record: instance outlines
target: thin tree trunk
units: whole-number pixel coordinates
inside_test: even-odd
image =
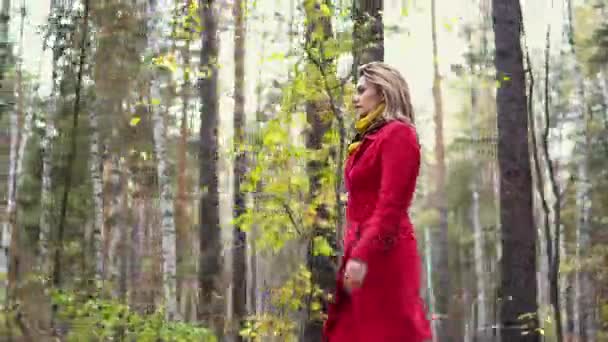
[[[549,75],[550,69],[550,26],[547,31],[545,53],[545,75],[544,102],[545,106],[544,111],[544,128],[542,138],[542,149],[554,200],[553,209],[553,239],[547,239],[547,244],[553,244],[552,251],[553,255],[549,262],[550,296],[554,311],[556,324],[556,334],[558,342],[562,341],[564,337],[564,330],[565,326],[562,317],[562,307],[565,311],[566,306],[563,306],[560,297],[561,285],[559,273],[561,258],[560,254],[564,246],[562,246],[563,239],[561,223],[561,211],[562,199],[554,169],[554,164],[549,153],[549,130],[551,125],[550,120],[550,79]],[[547,229],[548,234],[551,229]]]
[[[435,250],[434,267],[436,271],[436,312],[442,317],[439,321],[437,334],[440,341],[447,341],[456,338],[456,323],[447,317],[451,314],[450,295],[449,248],[448,233],[448,208],[446,192],[446,173],[443,120],[443,102],[441,84],[441,76],[439,71],[436,14],[436,0],[431,0],[431,7],[433,56],[433,87],[434,111],[435,143],[434,151],[435,157],[435,163],[433,203],[438,213],[439,220],[435,229]]]
[[[334,237],[324,236],[324,230],[321,226],[321,222],[329,219],[327,203],[319,203],[315,208],[315,221],[313,225],[313,235],[310,240],[307,252],[307,260],[308,266],[311,271],[311,292],[307,299],[307,320],[303,332],[304,340],[313,342],[322,340],[322,322],[312,308],[312,303],[317,300],[313,291],[316,286],[325,291],[330,291],[334,284],[333,266],[328,256],[314,255],[315,245],[315,237],[322,236],[331,242]],[[321,12],[321,6],[329,4],[324,0],[304,0],[304,10],[308,19],[305,38],[307,52],[309,57],[309,65],[317,68],[321,82],[328,82],[326,71],[334,61],[325,54],[325,40],[332,36],[331,17]],[[331,121],[324,119],[324,112],[331,109],[330,100],[323,97],[319,100],[310,100],[306,102],[306,117],[310,128],[306,137],[306,148],[313,150],[322,150],[323,137],[331,127]],[[307,166],[307,171],[309,179],[309,199],[311,203],[317,200],[321,189],[321,169],[327,165],[327,160],[310,160]],[[320,55],[311,54],[309,49],[318,49]],[[331,94],[324,94],[331,97]]]
[[[126,221],[124,216],[124,212],[122,209],[126,203],[124,203],[123,188],[123,164],[118,156],[112,156],[108,166],[109,182],[108,180],[109,188],[108,194],[109,201],[107,201],[108,221],[112,222],[108,229],[108,241],[106,270],[109,274],[104,277],[109,280],[109,291],[115,299],[120,297],[119,287],[120,275],[120,257],[123,246],[121,242],[123,240]]]
[[[67,215],[68,202],[72,184],[74,163],[76,158],[77,150],[77,135],[79,124],[79,117],[81,105],[80,101],[81,99],[82,85],[88,47],[87,40],[90,38],[88,33],[89,29],[90,7],[90,0],[84,0],[84,10],[80,46],[79,67],[77,76],[75,96],[72,120],[72,131],[70,151],[67,163],[67,173],[65,179],[64,190],[62,198],[59,221],[58,225],[57,244],[54,257],[53,276],[53,285],[60,286],[62,282],[62,268],[63,240]]]
[[[104,269],[105,268],[102,248],[105,237],[103,233],[104,231],[104,217],[103,213],[104,207],[103,188],[102,171],[103,163],[101,157],[98,108],[102,106],[99,100],[94,107],[89,109],[89,118],[90,150],[89,169],[93,190],[93,213],[94,219],[93,223],[92,246],[92,253],[88,254],[94,257],[93,261],[95,266],[95,280],[99,281],[103,281]]]
[[[530,82],[528,100],[528,111],[530,130],[529,128],[530,141],[535,173],[533,178],[536,182],[537,193],[541,204],[538,215],[543,217],[542,229],[538,227],[540,256],[539,267],[539,272],[541,276],[538,279],[538,299],[541,306],[541,310],[548,306],[553,307],[553,314],[555,319],[556,329],[556,336],[559,342],[562,342],[561,329],[561,319],[559,316],[559,302],[557,296],[553,295],[558,293],[557,282],[553,282],[554,263],[555,257],[554,247],[556,247],[551,228],[550,211],[547,199],[545,193],[545,173],[541,163],[541,158],[539,154],[539,148],[537,140],[536,116],[534,112],[534,100],[533,92],[535,88],[535,80],[530,58],[529,53],[526,47],[526,60]],[[550,312],[539,312],[543,317]],[[546,53],[548,58],[549,51],[548,44]],[[549,30],[547,33],[547,43],[549,40]]]
[[[181,309],[180,310],[181,316],[188,320],[188,314],[185,312],[189,298],[192,294],[187,284],[191,283],[193,259],[194,255],[192,248],[192,223],[190,217],[190,207],[188,197],[188,190],[190,186],[190,178],[187,171],[188,151],[188,141],[190,134],[188,124],[188,119],[190,111],[190,99],[192,90],[190,69],[191,65],[191,58],[190,53],[192,36],[191,29],[188,25],[185,29],[187,36],[182,52],[184,71],[184,80],[181,88],[182,102],[182,116],[180,126],[180,138],[178,147],[177,190],[175,209],[177,255],[177,299]],[[186,14],[190,8],[192,0],[186,1]]]
[[[14,238],[12,235],[16,233],[17,207],[16,201],[17,185],[17,164],[19,148],[19,132],[20,134],[19,119],[20,113],[19,109],[12,108],[8,107],[10,126],[10,143],[9,166],[9,172],[7,181],[8,189],[7,195],[6,218],[2,228],[2,248],[9,273],[12,267],[11,254],[11,243]],[[10,302],[12,294],[11,288],[13,284],[9,284],[7,291],[7,298]],[[11,8],[2,8],[2,15],[9,15],[4,11],[9,11]],[[8,42],[8,32],[6,33],[4,42]],[[5,1],[4,6],[10,6],[9,2]],[[10,56],[10,50],[7,48],[6,54]],[[0,28],[8,30],[8,21],[5,28]],[[20,97],[24,94],[18,94]],[[0,65],[1,68],[5,65]]]
[[[590,112],[587,107],[584,81],[584,77],[581,68],[581,62],[578,58],[576,49],[572,0],[567,0],[568,22],[567,33],[571,56],[574,60],[573,74],[575,82],[575,98],[574,108],[579,119],[577,129],[582,138],[577,144],[578,150],[575,155],[577,166],[576,206],[577,215],[576,238],[576,254],[577,268],[575,276],[575,303],[576,307],[574,320],[575,324],[575,334],[589,342],[595,341],[595,315],[594,294],[590,272],[580,269],[581,259],[587,256],[587,252],[591,247],[591,185],[589,177],[590,131]]]
[[[486,287],[487,282],[485,264],[485,239],[481,222],[480,209],[480,197],[479,182],[481,181],[480,172],[480,166],[478,160],[479,157],[476,152],[476,146],[472,146],[471,151],[471,160],[473,164],[473,175],[470,186],[472,196],[471,219],[474,236],[474,260],[477,290],[477,294],[475,303],[477,320],[473,323],[475,334],[473,335],[481,341],[485,341],[489,338],[488,329],[488,317]],[[475,84],[477,80],[473,78],[471,84],[471,110],[470,112],[471,138],[476,145],[479,137],[475,116],[480,114],[478,103],[478,90]],[[472,74],[474,76],[474,66],[471,64]]]
[[[433,243],[431,234],[431,230],[428,228],[424,228],[425,244],[425,264],[427,285],[428,303],[430,312],[432,313],[436,312],[435,305],[436,307],[436,302],[434,292],[434,288],[432,283],[433,265]],[[437,320],[433,318],[431,321],[432,337],[433,342],[438,342],[437,327]]]
[[[208,326],[212,328],[221,341],[224,329],[223,304],[225,296],[225,287],[222,281],[222,245],[219,212],[218,155],[218,59],[218,32],[216,4],[216,0],[199,0],[202,26],[201,38],[202,44],[200,63],[204,76],[199,80],[201,103],[200,119],[201,123],[199,140],[200,144],[199,160],[200,164],[200,177],[199,181],[201,190],[200,211],[200,258],[199,271],[200,303],[199,320],[206,322]]]
[[[235,72],[234,77],[234,97],[235,103],[233,124],[234,130],[233,148],[235,153],[234,170],[234,218],[238,218],[246,212],[246,199],[245,194],[240,188],[245,179],[247,170],[247,157],[245,147],[245,41],[246,34],[245,27],[245,18],[246,0],[236,0],[233,4],[233,14],[235,22],[234,51]],[[247,261],[246,251],[247,243],[247,235],[236,223],[233,229],[232,302],[233,306],[234,336],[234,341],[243,341],[238,333],[247,313],[246,303],[247,293],[246,277],[247,273],[246,265]]]
[[[494,0],[492,9],[494,21],[495,43],[495,63],[500,86],[497,91],[498,127],[498,159],[500,167],[500,196],[502,240],[503,244],[501,266],[501,340],[510,342],[523,341],[539,341],[536,295],[536,231],[534,227],[532,196],[532,184],[528,140],[528,122],[525,80],[521,42],[522,16],[519,0],[500,1]]]

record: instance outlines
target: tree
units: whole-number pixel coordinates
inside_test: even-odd
[[[325,135],[331,127],[332,119],[330,115],[331,107],[330,102],[324,88],[319,84],[326,84],[328,73],[332,70],[333,57],[328,55],[325,45],[327,40],[332,38],[331,16],[323,8],[329,8],[330,3],[326,0],[304,0],[304,8],[306,16],[306,44],[305,48],[308,58],[308,81],[313,93],[306,101],[306,116],[309,127],[306,138],[306,148],[315,151],[323,150],[323,140]],[[328,256],[316,255],[315,243],[321,239],[334,240],[327,235],[328,229],[322,224],[330,219],[330,209],[328,204],[320,200],[322,191],[322,171],[329,165],[326,157],[308,161],[307,170],[309,178],[310,204],[313,208],[315,217],[312,227],[312,233],[307,254],[307,260],[312,276],[312,293],[317,285],[326,292],[333,287],[333,268]],[[308,318],[303,337],[307,341],[320,341],[322,326],[318,318],[311,316],[311,305],[313,294],[311,293],[308,304]]]
[[[219,218],[218,150],[218,56],[218,37],[217,14],[215,8],[216,4],[215,0],[199,0],[200,15],[203,29],[201,33],[201,42],[200,71],[202,76],[199,80],[201,104],[200,119],[201,124],[199,141],[200,185],[201,198],[200,203],[200,258],[199,271],[200,303],[199,320],[206,321],[221,339],[224,326],[223,309],[224,287],[221,281],[222,269],[222,261],[221,230]]]
[[[536,230],[533,217],[531,168],[530,164],[528,140],[528,119],[522,47],[520,41],[523,22],[519,0],[500,1],[494,0],[492,11],[494,21],[495,43],[495,63],[499,85],[497,92],[498,130],[498,158],[500,170],[500,208],[502,239],[501,284],[500,296],[501,304],[501,341],[539,341],[536,295]]]
[[[384,0],[355,0],[353,3],[352,16],[354,24],[353,37],[353,76],[356,78],[358,66],[373,61],[384,61],[384,36],[383,17]]]
[[[434,151],[435,157],[435,186],[432,201],[437,210],[439,220],[435,231],[434,248],[434,267],[436,271],[437,291],[435,291],[436,303],[436,310],[446,317],[451,316],[450,303],[450,289],[448,237],[448,209],[446,189],[446,169],[443,124],[443,102],[441,86],[441,76],[439,71],[436,14],[436,0],[431,0],[431,7],[433,56],[433,86],[435,141]],[[454,318],[447,321],[442,321],[437,326],[437,338],[442,341],[454,338],[455,328],[452,323]]]
[[[233,5],[233,13],[235,22],[234,53],[235,68],[234,91],[235,104],[234,113],[234,137],[233,141],[235,157],[234,166],[234,217],[238,217],[246,213],[246,193],[240,188],[246,176],[247,168],[247,156],[245,146],[245,41],[245,18],[246,0],[236,0]],[[232,294],[234,321],[238,328],[247,313],[246,301],[247,297],[247,275],[246,271],[247,261],[246,251],[247,243],[247,236],[239,224],[235,224],[233,231],[233,241]],[[239,328],[236,332],[237,339],[242,340],[238,334]]]

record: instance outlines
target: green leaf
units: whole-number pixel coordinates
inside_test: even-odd
[[[314,247],[313,254],[316,256],[330,256],[333,254],[333,250],[326,239],[324,237],[320,236],[316,236],[314,239]]]
[[[161,100],[157,98],[153,98],[152,100],[151,98],[151,105],[156,106],[160,105],[161,104]]]
[[[137,117],[133,117],[130,121],[130,126],[134,126],[133,127],[138,125],[141,120],[141,118],[136,116]]]

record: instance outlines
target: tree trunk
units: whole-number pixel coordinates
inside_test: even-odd
[[[184,27],[184,30],[188,31],[185,45],[182,50],[184,73],[184,80],[181,88],[182,102],[182,114],[180,126],[180,136],[177,155],[178,160],[177,173],[177,193],[175,207],[176,237],[177,251],[177,298],[180,308],[180,313],[183,318],[188,319],[188,314],[186,313],[192,292],[187,284],[192,283],[193,273],[195,263],[192,242],[194,237],[192,233],[191,207],[189,203],[188,189],[191,187],[191,180],[187,171],[188,153],[188,140],[190,136],[188,121],[190,110],[190,100],[192,95],[191,74],[191,58],[190,51],[191,47],[192,35],[190,27]],[[187,14],[192,0],[186,1],[186,12]]]
[[[234,99],[235,103],[233,123],[234,129],[233,149],[235,154],[235,160],[233,165],[234,173],[234,218],[238,218],[246,212],[246,199],[245,194],[240,188],[245,179],[247,171],[247,158],[245,146],[245,44],[246,33],[245,28],[245,11],[247,4],[246,0],[235,0],[233,6],[233,14],[235,22],[234,51],[235,72],[234,77]],[[233,227],[232,294],[234,329],[234,341],[243,341],[239,334],[240,328],[247,314],[247,283],[247,258],[246,254],[247,236],[238,224]]]
[[[577,307],[574,318],[575,326],[575,335],[589,342],[595,341],[595,315],[594,294],[590,272],[580,269],[581,259],[587,257],[587,252],[591,247],[591,185],[589,177],[590,133],[590,110],[587,106],[584,79],[581,63],[577,55],[574,27],[575,27],[572,0],[567,0],[568,20],[567,33],[571,56],[574,60],[573,74],[575,83],[575,102],[573,106],[578,118],[578,123],[576,128],[581,139],[577,143],[577,151],[575,157],[577,168],[576,199],[576,255],[577,269],[575,275],[575,303]]]
[[[329,6],[327,0],[304,0],[304,7],[308,23],[305,36],[307,49],[319,50],[319,55],[309,53],[308,65],[320,79],[320,85],[328,81],[326,77],[333,60],[325,54],[325,41],[332,37],[331,17],[323,12],[321,7],[325,5]],[[329,209],[326,203],[319,203],[315,208],[315,221],[312,228],[312,234],[307,253],[307,262],[312,274],[311,276],[312,288],[317,286],[324,291],[330,292],[334,285],[334,268],[329,256],[314,255],[315,245],[315,238],[322,236],[331,244],[335,236],[328,236],[328,230],[322,226],[321,222],[329,220]],[[324,136],[331,127],[331,120],[327,119],[326,112],[330,109],[329,100],[325,97],[329,94],[323,94],[319,100],[310,100],[306,102],[306,116],[309,127],[306,138],[306,148],[312,150],[321,150],[323,146],[322,142]],[[311,308],[312,302],[317,300],[311,290],[307,303],[307,321],[303,332],[305,341],[321,341],[322,323]],[[328,160],[310,160],[307,166],[310,187],[309,187],[311,203],[317,200],[321,190],[321,170],[327,166]],[[317,57],[316,61],[310,60]]]
[[[98,110],[101,106],[101,101],[97,101],[94,108],[89,108],[90,150],[89,170],[93,189],[93,216],[94,216],[92,240],[92,251],[89,255],[93,256],[93,260],[95,267],[95,280],[102,281],[104,273],[104,261],[102,248],[104,239],[104,217],[103,213],[104,207],[102,171],[102,163],[100,144],[99,121]]]
[[[495,63],[500,86],[497,91],[498,129],[498,160],[500,168],[500,205],[502,238],[501,283],[501,341],[539,341],[536,295],[536,230],[534,226],[532,198],[532,184],[528,142],[528,121],[525,80],[521,39],[522,18],[519,0],[500,1],[494,0],[492,9],[494,21],[495,43]]]
[[[471,221],[473,227],[474,239],[474,263],[476,279],[477,294],[475,302],[476,312],[476,320],[473,325],[475,333],[474,336],[481,341],[487,341],[489,337],[487,301],[487,294],[486,286],[487,282],[485,264],[485,239],[482,226],[480,212],[480,193],[479,184],[481,180],[480,173],[479,157],[476,152],[476,146],[472,146],[471,151],[471,160],[473,164],[473,175],[470,186],[472,196]],[[480,117],[480,113],[478,103],[478,90],[476,84],[477,80],[475,77],[473,61],[471,61],[471,75],[473,76],[471,84],[471,114],[469,118],[471,127],[471,138],[475,145],[478,143],[479,136],[476,121],[476,117]]]
[[[108,241],[106,269],[108,273],[104,278],[109,280],[109,285],[108,289],[114,298],[120,298],[119,284],[120,278],[120,257],[122,253],[123,246],[124,232],[126,228],[126,221],[124,215],[123,207],[125,206],[123,192],[125,191],[123,187],[124,183],[123,166],[119,156],[112,156],[107,166],[109,178],[107,183],[109,188],[106,195],[107,211],[108,221],[112,223],[108,225]]]
[[[202,46],[200,63],[203,76],[199,81],[201,102],[200,121],[200,189],[201,193],[200,208],[200,260],[199,271],[200,303],[199,320],[206,322],[208,326],[212,328],[221,340],[224,328],[223,309],[225,295],[225,285],[222,281],[222,247],[219,211],[218,156],[218,59],[218,36],[216,1],[212,0],[199,0],[202,25],[203,29],[201,33]]]
[[[354,22],[353,37],[353,75],[356,80],[357,76],[357,69],[360,65],[375,61],[384,61],[384,33],[383,18],[384,0],[353,0],[353,6],[352,17]]]
[[[431,6],[433,57],[433,73],[434,79],[433,86],[435,141],[434,151],[435,159],[435,186],[433,196],[433,203],[438,213],[439,220],[435,229],[434,248],[434,266],[436,277],[436,311],[440,316],[437,327],[437,333],[439,341],[450,341],[456,338],[456,325],[449,317],[456,318],[451,315],[450,294],[450,277],[448,237],[448,208],[446,192],[446,171],[443,122],[443,102],[441,84],[441,76],[439,71],[436,14],[436,0],[431,0]]]
[[[150,108],[153,124],[154,148],[157,161],[157,173],[160,197],[161,227],[161,239],[163,286],[163,303],[166,320],[180,320],[177,304],[176,267],[176,235],[174,217],[174,200],[172,187],[171,172],[167,148],[166,126],[165,119],[170,109],[171,94],[167,95],[171,88],[169,72],[158,68],[152,75],[150,86]],[[162,18],[170,15],[172,6],[169,1],[163,0],[161,1],[151,1],[150,16],[152,22],[148,38],[149,46],[156,57],[167,52],[165,42],[168,38],[164,36],[163,30],[167,23]]]
[[[154,138],[155,152],[157,160],[157,170],[160,193],[161,227],[162,233],[163,275],[164,293],[164,302],[166,318],[169,320],[179,319],[179,314],[177,309],[176,290],[176,244],[172,187],[171,176],[167,152],[166,130],[166,126],[164,117],[167,112],[167,108],[164,104],[151,107],[154,129]],[[153,84],[159,81],[153,81],[152,90],[152,98],[160,98],[160,94],[154,92],[161,90],[159,84]]]

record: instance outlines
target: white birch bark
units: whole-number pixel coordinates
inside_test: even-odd
[[[164,302],[167,320],[180,320],[177,304],[176,269],[176,235],[174,217],[174,201],[170,173],[170,168],[167,151],[166,128],[164,116],[168,111],[167,99],[158,104],[152,103],[151,108],[154,131],[154,147],[157,160],[157,170],[160,193],[161,227],[162,237],[163,275]],[[166,38],[163,34],[163,28],[168,25],[165,18],[169,15],[171,8],[171,2],[164,0],[151,2],[149,10],[150,28],[149,45],[155,55],[163,53],[165,48],[163,42]],[[153,102],[162,99],[161,87],[168,84],[166,72],[159,70],[153,74],[151,82],[151,95]]]
[[[18,113],[15,109],[8,106],[9,100],[5,97],[3,101],[8,109],[10,125],[10,135],[9,170],[7,182],[7,188],[6,221],[3,223],[1,244],[4,260],[6,263],[6,271],[9,267],[9,250],[12,232],[15,220],[16,198],[16,165],[19,140]],[[8,79],[7,75],[8,73],[11,54],[9,40],[10,4],[10,0],[3,0],[0,15],[0,40],[6,44],[1,52],[0,66],[3,79]],[[10,91],[5,94],[12,96]]]
[[[103,280],[104,270],[104,259],[102,249],[104,239],[103,228],[104,221],[103,208],[104,207],[103,198],[102,163],[100,147],[98,108],[100,108],[100,104],[98,101],[95,106],[89,110],[90,146],[90,153],[89,168],[93,190],[94,215],[92,241],[92,254],[95,259],[95,279],[99,281]]]
[[[160,190],[160,199],[162,242],[164,293],[167,319],[178,319],[178,314],[176,298],[176,236],[174,220],[173,196],[167,151],[166,132],[165,124],[163,115],[164,111],[164,106],[158,106],[152,107],[152,112],[154,131],[154,143],[156,156],[158,161],[157,166],[158,179]],[[158,85],[153,85],[152,97],[153,96]]]
[[[604,67],[599,73],[598,77],[602,94],[604,104],[608,109],[608,67]]]
[[[9,113],[10,127],[10,145],[9,168],[9,172],[7,182],[8,188],[6,212],[6,221],[3,226],[2,237],[2,248],[6,262],[7,270],[9,266],[9,253],[12,236],[16,221],[16,208],[17,164],[19,145],[18,111],[14,109],[10,109]]]

